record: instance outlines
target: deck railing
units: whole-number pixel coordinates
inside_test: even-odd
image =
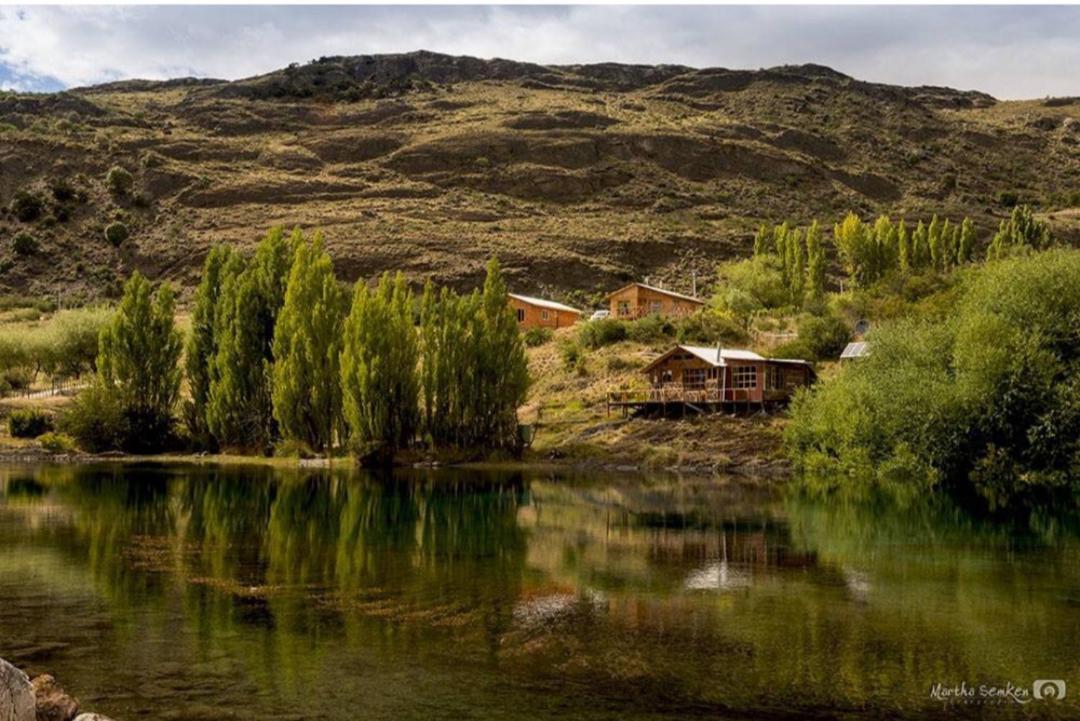
[[[613,391],[608,394],[608,404],[705,403],[745,403],[750,401],[751,389],[722,388],[711,382],[703,383],[666,383],[643,389]]]

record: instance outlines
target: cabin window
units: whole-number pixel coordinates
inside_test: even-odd
[[[783,374],[781,368],[777,366],[767,366],[765,376],[766,385],[765,386],[767,390],[783,389]]]
[[[738,366],[733,369],[733,387],[737,389],[753,389],[757,387],[757,370],[756,366]]]
[[[717,380],[719,377],[719,368],[711,367],[707,369],[706,375],[707,379],[712,380]]]
[[[650,313],[661,313],[662,305],[660,301],[651,301],[650,304]]]
[[[545,309],[541,309],[541,320],[545,321],[549,320],[549,310]]]
[[[517,308],[516,313],[517,321],[520,323],[524,322],[526,313],[523,308]]]
[[[705,378],[705,369],[699,368],[688,368],[683,370],[683,382],[684,386],[693,387],[700,387],[704,386]]]
[[[618,301],[617,310],[617,314],[620,316],[626,316],[630,315],[630,306],[629,301]]]

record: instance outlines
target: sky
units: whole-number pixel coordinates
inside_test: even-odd
[[[1001,99],[1037,98],[1053,95],[1080,95],[1080,6],[476,6],[0,6],[0,88],[27,91],[49,91],[121,79],[191,76],[233,79],[251,76],[326,55],[351,55],[422,50],[553,64],[600,62],[668,63],[702,67],[753,68],[802,63],[823,64],[863,80],[909,85],[938,85],[985,91]]]

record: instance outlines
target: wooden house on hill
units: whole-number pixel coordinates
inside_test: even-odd
[[[813,382],[815,374],[811,364],[804,360],[767,358],[748,350],[684,345],[677,345],[647,365],[642,371],[649,379],[650,388],[643,392],[614,393],[609,398],[609,406],[640,410],[665,410],[670,406],[702,412],[745,407],[774,405],[787,402],[797,389]]]
[[[607,297],[610,307],[610,317],[629,320],[651,315],[657,315],[669,317],[678,317],[692,314],[706,304],[702,299],[652,286],[642,283],[636,282],[627,285],[611,293]]]
[[[572,325],[580,319],[582,311],[561,303],[543,299],[510,293],[508,299],[510,305],[514,310],[520,329],[538,328],[536,327],[556,329]]]

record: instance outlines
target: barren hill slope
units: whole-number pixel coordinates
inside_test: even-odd
[[[905,88],[862,82],[813,64],[756,71],[606,64],[558,67],[422,53],[325,59],[245,80],[126,81],[50,95],[0,94],[0,292],[107,294],[133,268],[190,286],[208,249],[215,241],[248,245],[273,224],[323,229],[340,274],[351,280],[393,268],[463,286],[477,281],[485,257],[498,253],[518,290],[582,297],[632,277],[647,276],[686,287],[691,268],[707,278],[718,260],[748,251],[752,229],[759,221],[832,222],[849,208],[865,213],[971,215],[986,237],[1014,199],[1042,203],[1066,234],[1080,188],[1080,100],[999,102],[984,94],[931,87]],[[127,196],[110,196],[104,178],[113,165],[129,169],[136,182]],[[104,227],[119,219],[131,233],[118,247],[105,239]],[[16,253],[12,239],[22,232],[34,236],[37,252]]]

